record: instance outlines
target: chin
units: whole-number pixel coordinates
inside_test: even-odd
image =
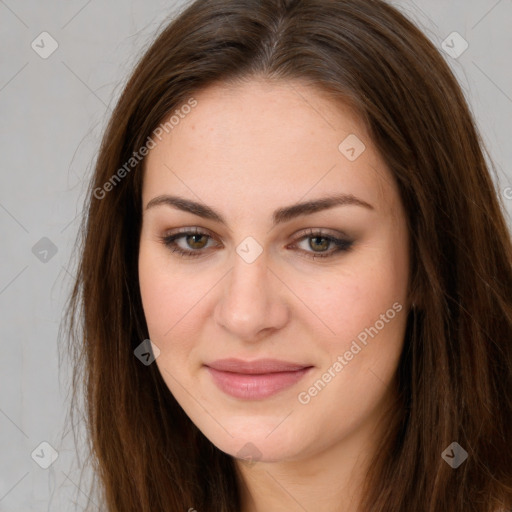
[[[226,429],[229,433],[223,431],[221,436],[217,430],[212,436],[210,432],[202,430],[205,436],[220,450],[236,458],[249,462],[273,462],[297,459],[306,449],[303,433],[295,430],[291,421],[285,428],[284,424],[278,425],[283,419],[282,417],[277,421],[270,422],[268,418],[260,420],[247,418],[244,422],[233,421]]]

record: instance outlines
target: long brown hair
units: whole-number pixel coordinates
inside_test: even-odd
[[[270,80],[298,81],[317,87],[358,110],[382,156],[394,175],[407,216],[411,239],[411,292],[417,305],[409,314],[404,349],[397,372],[396,387],[400,402],[368,477],[361,510],[376,512],[494,512],[501,507],[512,507],[512,256],[510,236],[478,132],[457,81],[443,57],[415,25],[383,0],[197,0],[181,12],[161,33],[139,61],[118,102],[105,133],[90,186],[78,245],[80,258],[73,292],[65,318],[75,367],[73,384],[75,406],[83,395],[91,461],[97,475],[102,501],[110,512],[158,512],[179,511],[240,512],[239,481],[233,458],[217,449],[194,425],[169,392],[155,364],[144,366],[134,355],[134,349],[149,336],[139,294],[137,264],[141,217],[141,190],[144,159],[129,160],[144,146],[155,129],[196,92],[214,83],[238,83],[260,77]],[[466,462],[453,470],[440,455],[455,441],[469,453]]]

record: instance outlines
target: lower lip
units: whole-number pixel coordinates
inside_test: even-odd
[[[304,368],[300,370],[261,374],[244,374],[222,371],[207,367],[208,370],[218,388],[225,393],[236,398],[257,400],[269,397],[297,383],[312,367]]]

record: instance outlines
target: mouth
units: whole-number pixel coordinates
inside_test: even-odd
[[[213,381],[220,390],[232,397],[249,400],[264,399],[292,386],[304,377],[314,366],[271,359],[263,359],[252,361],[245,361],[237,359],[222,359],[205,365]]]

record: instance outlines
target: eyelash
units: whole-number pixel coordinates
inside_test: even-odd
[[[350,250],[354,241],[341,239],[328,235],[320,230],[315,230],[311,228],[293,244],[296,244],[308,238],[323,238],[334,244],[336,248],[328,252],[313,252],[301,250],[301,252],[306,253],[308,258],[314,259],[319,258],[329,258],[340,253]],[[194,251],[190,250],[185,250],[176,245],[176,240],[182,238],[193,235],[202,235],[212,239],[214,238],[207,233],[199,230],[198,228],[192,229],[188,229],[169,235],[161,237],[161,242],[173,252],[182,257],[191,258],[201,256],[203,249],[199,249]]]

